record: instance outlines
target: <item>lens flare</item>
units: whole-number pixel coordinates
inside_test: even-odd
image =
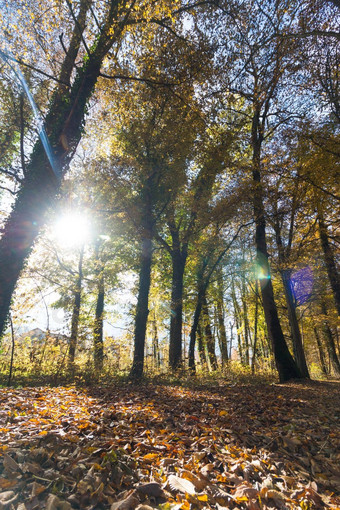
[[[76,212],[70,212],[60,217],[54,225],[53,232],[54,237],[58,243],[62,246],[69,248],[80,246],[89,242],[91,235],[91,227],[88,218],[83,214]]]
[[[311,296],[313,289],[313,273],[312,269],[308,266],[307,266],[295,272],[291,275],[290,282],[293,294],[295,299],[298,304],[303,304],[308,301]]]

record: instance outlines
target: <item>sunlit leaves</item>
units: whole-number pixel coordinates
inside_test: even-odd
[[[173,387],[152,386],[135,389],[125,386],[104,390],[77,391],[73,388],[2,390],[1,398],[0,423],[6,423],[1,437],[8,449],[0,448],[0,494],[10,491],[13,498],[19,491],[26,502],[36,501],[41,505],[55,497],[54,505],[68,504],[87,508],[91,505],[100,505],[104,508],[119,508],[128,501],[132,508],[157,503],[158,508],[216,509],[221,508],[279,508],[284,505],[291,509],[300,508],[312,509],[337,508],[338,500],[332,492],[338,488],[336,457],[339,440],[333,425],[336,407],[329,385],[313,387],[304,386],[284,388],[250,386],[239,388],[226,386],[208,390],[186,390]],[[6,413],[9,407],[16,410],[16,415]],[[28,483],[33,476],[36,480],[34,488]],[[228,417],[220,411],[229,409]]]

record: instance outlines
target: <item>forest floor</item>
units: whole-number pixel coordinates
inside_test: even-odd
[[[50,510],[91,509],[131,510],[168,509],[298,509],[340,508],[340,382],[315,382],[308,383],[233,385],[224,384],[191,388],[152,384],[118,384],[112,387],[79,389],[75,387],[0,389],[0,509],[19,510],[46,509]]]

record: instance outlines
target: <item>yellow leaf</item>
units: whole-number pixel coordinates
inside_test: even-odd
[[[181,510],[190,510],[190,503],[188,501],[184,501],[181,506],[181,508],[180,506]]]
[[[208,497],[207,494],[202,494],[204,495],[197,495],[197,498],[199,501],[206,502],[208,501]]]
[[[226,410],[222,410],[219,412],[219,416],[221,417],[227,415],[227,411]]]

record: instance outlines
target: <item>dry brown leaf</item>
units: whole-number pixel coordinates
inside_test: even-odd
[[[55,495],[51,494],[49,494],[46,505],[46,510],[58,510],[58,509],[60,502],[59,498]]]
[[[285,499],[284,495],[280,492],[272,489],[263,489],[265,490],[261,490],[261,496],[266,498],[268,499],[272,499],[275,501],[284,501]]]
[[[146,496],[155,498],[164,497],[165,495],[163,490],[159,484],[155,482],[152,482],[138,486],[135,490],[140,494]]]
[[[168,479],[168,482],[171,488],[172,489],[179,492],[186,494],[186,493],[192,495],[196,494],[195,486],[188,480],[178,477],[174,475],[170,475]]]
[[[138,499],[132,494],[130,496],[117,502],[113,503],[112,502],[111,509],[109,510],[134,510],[139,504],[140,503]]]
[[[18,472],[20,471],[20,467],[18,463],[9,455],[6,452],[4,455],[3,464],[4,468],[8,471]]]
[[[8,489],[13,487],[19,482],[15,479],[12,479],[12,480],[5,478],[0,478],[0,489]]]
[[[238,485],[233,495],[236,498],[241,498],[245,497],[251,499],[257,498],[259,494],[258,490],[245,483]]]
[[[46,490],[46,488],[45,486],[40,484],[36,482],[33,482],[32,487],[31,496],[33,497],[37,496]]]
[[[203,491],[207,486],[208,484],[208,480],[207,482],[206,478],[201,477],[201,478],[197,476],[191,472],[187,470],[181,470],[180,475],[181,473],[181,477],[191,482],[199,492]]]

